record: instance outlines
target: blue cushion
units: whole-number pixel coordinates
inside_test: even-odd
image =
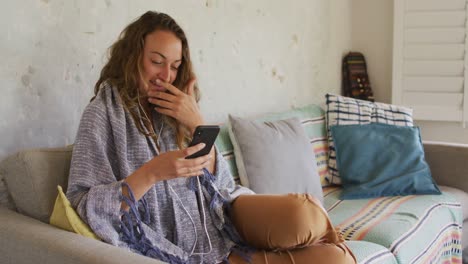
[[[341,196],[342,199],[356,199],[386,196],[395,196],[415,194],[440,194],[440,191],[434,182],[428,165],[424,158],[424,152],[420,136],[419,128],[372,123],[365,125],[340,125],[330,127],[337,154],[337,162],[344,189]]]

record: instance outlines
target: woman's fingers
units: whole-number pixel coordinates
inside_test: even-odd
[[[179,119],[176,117],[178,117],[175,111],[174,111],[170,109],[160,107],[156,107],[155,110],[160,113],[164,115],[166,115],[176,119]]]
[[[168,90],[164,92],[158,91],[148,91],[148,101],[157,106],[153,109],[159,113],[172,117],[193,131],[197,126],[204,123],[204,121],[194,95],[194,90],[196,79],[192,79],[184,86],[184,90],[180,90],[171,84],[158,79],[157,83]]]
[[[212,159],[212,154],[208,154],[197,158],[190,159],[186,159],[186,157],[195,153],[201,150],[206,146],[203,142],[182,150],[169,151],[156,156],[145,165],[152,174],[155,179],[163,180],[167,180],[179,177],[185,177],[203,175],[203,168],[208,168],[210,164],[210,160]]]
[[[203,168],[206,168],[212,158],[210,154],[195,158],[191,159],[185,159],[185,157],[189,156],[203,149],[205,145],[203,142],[194,146],[186,148],[187,149],[182,150],[182,155],[184,158],[179,158],[179,168],[177,171],[180,177],[184,177],[197,176],[203,174]]]
[[[205,169],[208,164],[209,164],[209,159],[210,161],[211,157],[209,157],[203,161],[199,165],[191,166],[193,167],[188,167],[189,169],[189,173],[203,171],[204,167]]]
[[[156,105],[155,110],[160,113],[174,118],[183,122],[184,117],[186,118],[190,118],[190,106],[192,102],[190,102],[190,96],[181,91],[170,83],[166,83],[160,81],[162,86],[166,88],[169,92],[160,92],[152,91],[148,92],[148,100],[151,104]]]
[[[203,169],[207,167],[211,158],[209,155],[206,155],[206,156],[198,158],[201,163],[198,165],[193,166],[184,168],[188,172],[180,176],[184,177],[189,177],[203,175],[204,173]]]
[[[148,94],[151,100],[151,97],[158,98],[166,101],[173,102],[177,99],[177,97],[167,92],[155,91],[149,91]]]
[[[188,95],[193,97],[194,95],[194,89],[196,81],[196,78],[192,78],[188,83],[186,87],[187,87],[186,90]]]
[[[174,86],[170,83],[165,82],[158,79],[156,81],[157,84],[160,85],[165,88],[170,92],[175,95],[186,94],[193,96],[195,83],[196,83],[196,78],[192,78],[186,83],[184,88],[185,88],[186,93],[185,93]]]
[[[199,144],[189,147],[185,148],[182,152],[184,156],[184,158],[191,155],[196,153],[197,152],[201,150],[205,147],[205,143],[199,143]]]
[[[160,107],[171,109],[175,108],[173,103],[169,101],[162,100],[150,98],[147,100],[152,104],[156,105]]]
[[[212,158],[210,154],[208,154],[206,155],[191,159],[185,159],[184,165],[186,165],[183,167],[190,168],[198,168],[202,169],[211,159]]]
[[[180,177],[190,177],[199,176],[204,174],[203,170],[200,170],[196,171],[180,175]]]
[[[174,95],[178,96],[176,95],[185,94],[181,91],[176,87],[169,83],[161,81],[162,80],[157,79],[156,82],[159,85],[165,88]]]

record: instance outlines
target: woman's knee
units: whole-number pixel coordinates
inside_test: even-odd
[[[247,195],[238,197],[232,207],[232,213],[233,221],[242,237],[253,246],[264,249],[284,249],[311,245],[321,240],[325,237],[331,243],[336,242],[333,238],[335,233],[326,213],[319,201],[307,194],[290,194],[286,195]]]
[[[330,233],[336,233],[330,221],[327,213],[319,201],[308,194],[290,194],[286,196],[287,201],[282,209],[285,213],[285,224],[289,227],[282,230],[285,232],[296,234],[296,240],[298,244],[297,246],[305,246],[312,245],[322,240]],[[334,241],[326,241],[329,242],[336,242]]]
[[[318,200],[308,194],[289,194],[285,196],[285,202],[280,209],[284,211],[289,217],[287,220],[291,225],[295,225],[303,228],[308,229],[313,226],[316,226],[317,223],[328,223],[328,215]]]

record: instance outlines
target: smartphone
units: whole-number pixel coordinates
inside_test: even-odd
[[[191,155],[186,157],[186,159],[191,159],[206,155],[210,152],[220,130],[220,127],[216,125],[203,125],[201,126],[197,126],[195,132],[194,132],[192,140],[189,146],[193,146],[198,144],[201,143],[205,143],[205,147],[201,150]]]

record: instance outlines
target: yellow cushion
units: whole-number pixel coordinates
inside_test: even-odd
[[[83,220],[79,216],[73,208],[63,192],[62,188],[59,184],[57,187],[58,191],[58,196],[57,196],[52,214],[50,218],[50,224],[59,228],[82,235],[91,238],[95,239],[100,240],[99,238]]]

